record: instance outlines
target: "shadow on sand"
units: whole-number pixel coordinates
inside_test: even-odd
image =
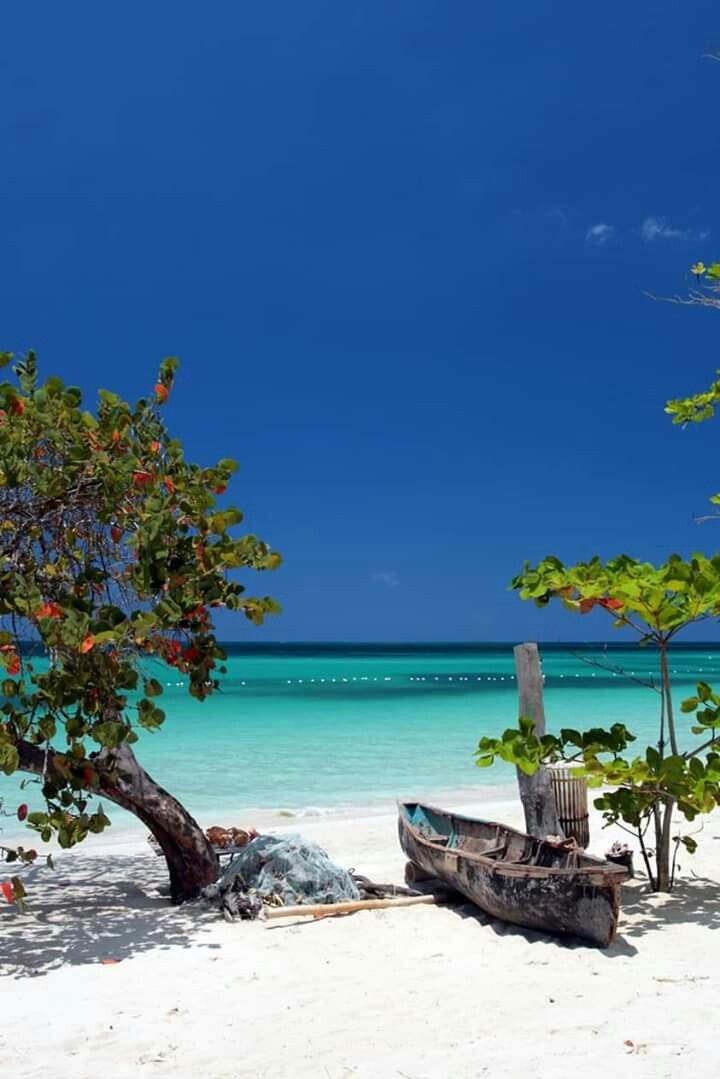
[[[25,875],[29,893],[28,912],[23,916],[4,904],[0,911],[0,976],[38,977],[64,965],[96,964],[105,960],[125,960],[149,951],[191,946],[216,950],[221,946],[202,937],[218,919],[217,912],[198,902],[173,908],[164,893],[168,881],[164,861],[153,856],[106,855],[63,859],[55,872],[39,868]],[[531,944],[565,950],[591,949],[599,956],[610,959],[637,955],[635,944],[680,924],[695,924],[707,929],[720,929],[720,883],[709,878],[693,877],[679,880],[670,896],[651,895],[640,878],[624,886],[619,935],[607,949],[597,949],[575,938],[554,937],[545,933],[512,925],[487,915],[460,897],[448,907],[459,917],[472,920],[501,937],[520,937]]]
[[[695,876],[679,879],[670,895],[649,894],[646,885],[640,882],[625,887],[622,907],[623,915],[622,931],[625,937],[639,938],[651,932],[667,930],[677,924],[695,924],[711,930],[720,929],[720,882],[704,877]]]
[[[173,907],[163,893],[168,882],[164,860],[151,856],[104,855],[62,859],[55,872],[40,867],[24,876],[28,892],[27,913],[20,915],[10,906],[0,910],[0,975],[22,977],[43,975],[62,965],[78,965],[131,958],[149,950],[174,948],[191,944],[195,947],[218,948],[217,944],[205,943],[199,938],[209,923],[217,921],[217,913],[199,902]]]
[[[661,895],[650,893],[644,880],[638,878],[624,886],[618,935],[608,948],[598,949],[584,941],[570,937],[554,937],[545,933],[512,925],[487,915],[471,904],[460,904],[452,908],[461,918],[472,918],[480,924],[489,927],[499,936],[519,936],[531,944],[544,942],[563,950],[592,948],[599,955],[608,959],[638,955],[638,949],[633,942],[672,928],[680,924],[695,924],[711,930],[720,928],[720,882],[707,878],[695,876],[678,880],[671,895]]]
[[[637,948],[625,941],[622,931],[608,948],[600,949],[594,945],[577,937],[565,936],[557,936],[541,931],[514,925],[486,914],[470,903],[464,903],[451,908],[462,919],[472,919],[480,925],[488,927],[499,937],[519,937],[530,944],[550,946],[562,951],[585,950],[589,949],[601,956],[610,959],[622,956],[633,956],[637,954]]]

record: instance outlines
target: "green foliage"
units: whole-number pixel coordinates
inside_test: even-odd
[[[717,406],[720,402],[720,379],[712,382],[708,389],[699,393],[683,398],[674,399],[667,402],[665,410],[671,416],[673,424],[684,425],[691,423],[700,423],[713,417]],[[720,263],[712,265],[719,267],[720,275]]]
[[[680,398],[668,401],[664,410],[673,417],[673,423],[685,426],[690,423],[700,423],[714,417],[716,408],[720,402],[720,379],[712,382],[708,389],[685,398]],[[720,293],[720,263],[713,263],[710,268],[706,268],[703,263],[696,263],[692,270],[699,277],[703,275],[713,281],[712,291],[716,294]],[[709,501],[714,505],[720,505],[720,492],[710,497]],[[713,306],[720,306],[720,298],[716,298],[713,302]],[[720,369],[715,373],[720,374]]]
[[[535,736],[532,722],[521,717],[517,728],[508,729],[500,738],[485,737],[479,742],[475,763],[486,768],[498,759],[514,764],[531,774],[544,763],[567,762],[577,765],[575,774],[585,776],[590,787],[610,787],[594,803],[610,824],[620,820],[635,828],[642,827],[658,804],[673,800],[688,821],[720,804],[720,732],[720,697],[712,707],[712,721],[698,728],[710,736],[702,746],[682,753],[665,755],[653,746],[647,746],[640,755],[627,755],[627,750],[635,738],[623,724],[614,724],[609,730],[595,729],[582,732],[563,728],[558,735]]]
[[[0,382],[0,674],[3,699],[0,708],[0,768],[7,775],[23,767],[23,752],[51,744],[58,749],[43,787],[48,811],[30,815],[27,822],[47,840],[54,834],[67,847],[108,824],[102,809],[89,813],[87,803],[97,786],[96,756],[137,740],[139,730],[156,731],[166,718],[154,700],[163,692],[157,673],[166,665],[185,675],[189,692],[201,702],[219,686],[215,676],[225,656],[215,637],[211,612],[221,607],[241,612],[256,625],[280,608],[271,598],[247,596],[234,571],[274,569],[281,557],[256,536],[233,534],[243,515],[236,507],[217,504],[238,466],[228,457],[207,468],[185,460],[181,443],[171,438],[160,416],[179,366],[173,357],[163,361],[153,393],[132,406],[110,391],[101,390],[96,411],[83,410],[81,391],[52,376],[39,384],[35,356],[31,352],[14,364],[15,381]],[[50,665],[42,671],[20,642],[35,639]],[[13,356],[3,352],[0,366],[7,367]]]
[[[679,750],[666,652],[670,642],[686,625],[720,614],[720,556],[695,555],[687,561],[675,554],[659,566],[623,555],[605,562],[598,558],[568,566],[552,555],[533,566],[527,563],[510,585],[523,598],[543,607],[556,599],[572,613],[586,614],[595,609],[605,610],[615,628],[634,630],[640,643],[659,648],[660,712],[657,746],[650,745],[637,754],[628,751],[636,738],[621,724],[584,731],[565,729],[558,735],[536,736],[532,722],[521,716],[517,727],[506,730],[500,738],[483,737],[478,746],[475,763],[485,768],[502,759],[531,774],[544,763],[572,762],[591,787],[603,788],[595,803],[608,824],[621,822],[637,831],[652,883],[660,889],[671,886],[669,822],[675,805],[688,821],[720,804],[720,698],[707,683],[698,682],[696,695],[682,703],[682,714],[695,714],[691,732],[703,740],[687,752]],[[644,838],[650,823],[655,825],[657,870],[653,875]],[[691,836],[674,837],[690,853],[697,846]]]
[[[720,613],[720,554],[710,558],[697,553],[687,562],[675,554],[658,567],[623,555],[603,562],[596,556],[589,561],[566,567],[556,556],[547,556],[535,566],[526,563],[522,572],[513,579],[511,586],[524,599],[531,599],[539,606],[545,606],[553,599],[558,599],[571,612],[587,614],[594,608],[604,609],[612,616],[614,628],[635,628],[643,642],[667,640],[686,625]]]

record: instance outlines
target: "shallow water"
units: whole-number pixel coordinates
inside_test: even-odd
[[[161,702],[169,718],[157,734],[142,733],[135,751],[148,771],[199,816],[236,814],[242,807],[286,808],[296,812],[313,812],[436,791],[469,790],[513,782],[513,770],[504,765],[478,770],[472,754],[481,735],[498,733],[517,720],[512,646],[324,645],[229,646],[228,672],[221,692],[200,705],[165,670],[165,692]],[[625,723],[642,739],[655,736],[658,695],[615,672],[591,667],[582,659],[613,663],[640,678],[655,675],[656,654],[641,650],[547,646],[542,649],[545,677],[545,705],[549,729]],[[699,678],[720,682],[720,650],[708,646],[677,650],[671,663],[678,704]],[[18,791],[14,776],[0,786],[9,806]],[[26,788],[23,799],[34,803],[37,788]],[[688,731],[691,722],[684,715],[678,722]]]

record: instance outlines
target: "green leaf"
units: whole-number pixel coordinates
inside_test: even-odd
[[[217,468],[232,475],[237,472],[239,468],[238,462],[236,460],[228,458],[223,458],[218,463]]]
[[[698,696],[701,702],[705,702],[712,697],[712,691],[710,686],[704,682],[700,682],[697,686]]]
[[[107,721],[96,723],[92,726],[90,733],[92,738],[102,746],[106,748],[116,748],[121,744],[125,737],[127,729],[123,722],[115,720],[107,720]]]
[[[7,776],[16,771],[19,763],[19,755],[18,750],[14,745],[0,742],[0,768]]]

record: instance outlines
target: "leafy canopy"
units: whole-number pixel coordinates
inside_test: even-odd
[[[558,599],[568,611],[585,615],[595,608],[605,609],[615,628],[634,630],[641,644],[656,646],[660,652],[659,727],[657,743],[634,754],[631,748],[636,739],[624,724],[616,723],[610,729],[594,728],[584,731],[567,728],[555,734],[536,735],[533,720],[521,716],[516,728],[509,728],[499,737],[482,737],[476,753],[476,765],[489,768],[499,758],[532,775],[542,764],[563,761],[577,765],[576,774],[585,776],[590,786],[606,788],[594,802],[608,823],[622,822],[637,832],[651,881],[668,887],[671,812],[675,804],[688,822],[720,805],[720,697],[705,683],[698,683],[696,695],[683,703],[681,712],[696,715],[691,733],[702,738],[689,749],[681,750],[676,730],[666,652],[673,637],[687,625],[720,614],[720,556],[695,555],[687,561],[675,554],[658,567],[623,555],[604,562],[599,557],[568,566],[552,555],[533,565],[527,563],[510,585],[523,598],[543,607]],[[658,872],[653,875],[644,836],[651,821],[655,823]],[[691,834],[674,837],[692,853],[697,843]]]
[[[213,633],[212,610],[219,607],[241,612],[256,625],[280,608],[270,597],[247,596],[234,571],[274,569],[281,557],[255,535],[233,535],[243,516],[236,507],[218,503],[238,465],[226,458],[207,468],[185,461],[181,442],[171,438],[160,416],[179,366],[174,358],[164,360],[152,394],[130,405],[115,394],[101,389],[96,411],[83,411],[81,391],[53,376],[38,384],[36,358],[31,352],[14,365],[15,380],[0,382],[0,671],[3,703],[0,712],[0,770],[9,775],[22,766],[23,747],[57,746],[51,779],[45,776],[46,812],[30,814],[27,821],[47,840],[56,832],[61,846],[69,846],[108,824],[102,809],[88,810],[88,795],[99,787],[95,761],[123,743],[135,743],[139,729],[156,730],[166,718],[156,702],[163,688],[156,674],[167,664],[186,676],[190,694],[202,701],[216,689],[225,656]],[[0,366],[8,367],[13,356],[0,353]],[[33,656],[39,651],[49,661],[39,666]]]
[[[604,562],[598,557],[568,567],[554,556],[545,557],[535,566],[526,563],[522,572],[513,579],[511,586],[525,600],[531,599],[539,606],[544,606],[557,597],[569,611],[587,614],[595,607],[604,608],[612,615],[615,628],[634,628],[643,642],[667,640],[686,625],[720,613],[720,554],[712,557],[696,554],[686,561],[674,553],[666,562],[658,566],[622,555]]]

